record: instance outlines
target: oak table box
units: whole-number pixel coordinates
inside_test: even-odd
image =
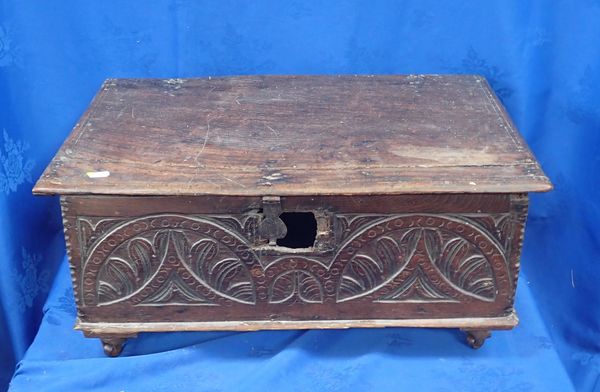
[[[518,322],[513,306],[527,206],[527,193],[551,190],[550,184],[484,78],[477,76],[410,75],[406,76],[263,76],[187,79],[108,79],[34,188],[35,194],[59,194],[78,314],[76,327],[89,336],[100,337],[108,355],[118,355],[125,339],[141,332],[171,331],[373,327],[449,327],[465,329],[471,347],[479,347],[492,329],[511,329]]]

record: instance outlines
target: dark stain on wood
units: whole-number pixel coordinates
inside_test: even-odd
[[[452,327],[465,329],[471,347],[480,347],[492,329],[510,329],[518,322],[513,308],[529,192],[551,190],[551,185],[484,79],[477,76],[402,76],[262,76],[200,79],[136,80],[108,80],[34,188],[36,194],[60,194],[65,234],[78,310],[77,327],[89,336],[101,337],[107,355],[118,355],[126,338],[143,331],[377,327],[390,326]],[[280,213],[314,215],[313,246],[289,249],[276,243],[289,231]]]
[[[263,196],[358,194],[529,192],[549,190],[551,186],[485,80],[477,76],[407,75],[403,76],[251,76],[223,78],[163,80],[145,79],[112,79],[105,83],[89,109],[34,188],[34,194],[213,195]],[[108,172],[107,176],[90,178],[89,172]]]

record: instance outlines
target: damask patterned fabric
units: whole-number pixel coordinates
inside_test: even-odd
[[[165,390],[161,386],[194,383],[208,390],[235,389],[239,386],[342,390],[353,380],[362,389],[420,386],[426,390],[569,390],[566,373],[577,390],[600,390],[600,302],[599,231],[595,229],[600,218],[598,177],[600,170],[600,2],[596,0],[445,2],[427,0],[394,2],[226,1],[85,2],[71,1],[52,2],[0,0],[0,301],[0,390],[7,385],[16,364],[21,361],[13,382],[13,390],[79,390],[86,385],[101,390]],[[83,339],[79,333],[70,331],[73,317],[65,270],[58,276],[44,316],[42,308],[64,254],[58,199],[31,197],[31,187],[106,77],[185,77],[215,75],[313,73],[478,73],[487,77],[557,188],[551,193],[532,197],[523,261],[525,273],[517,298],[523,324],[512,333],[497,333],[480,352],[473,353],[459,344],[455,332],[408,330],[269,332],[241,334],[196,334],[146,335],[126,347],[124,358],[104,359],[97,341]]]
[[[267,391],[402,391],[406,390],[447,392],[464,391],[571,391],[573,387],[536,308],[529,288],[523,279],[517,306],[522,315],[522,326],[511,332],[495,332],[482,349],[475,351],[465,345],[463,335],[457,330],[404,329],[398,328],[338,330],[235,332],[219,332],[143,334],[127,343],[120,357],[106,358],[97,339],[85,339],[81,333],[71,330],[76,312],[65,259],[44,310],[44,318],[39,332],[12,380],[11,391]]]

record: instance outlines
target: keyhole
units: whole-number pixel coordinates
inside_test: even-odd
[[[285,237],[277,240],[277,245],[279,246],[291,248],[306,248],[313,247],[314,245],[317,233],[317,222],[313,213],[309,212],[285,212],[279,216],[286,226],[287,228],[287,233]]]

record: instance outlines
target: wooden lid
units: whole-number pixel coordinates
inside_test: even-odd
[[[89,108],[37,183],[33,191],[38,194],[187,195],[229,195],[252,196],[430,193],[495,193],[548,191],[551,185],[483,77],[468,75],[405,75],[401,76],[252,76],[194,79],[108,79]]]

